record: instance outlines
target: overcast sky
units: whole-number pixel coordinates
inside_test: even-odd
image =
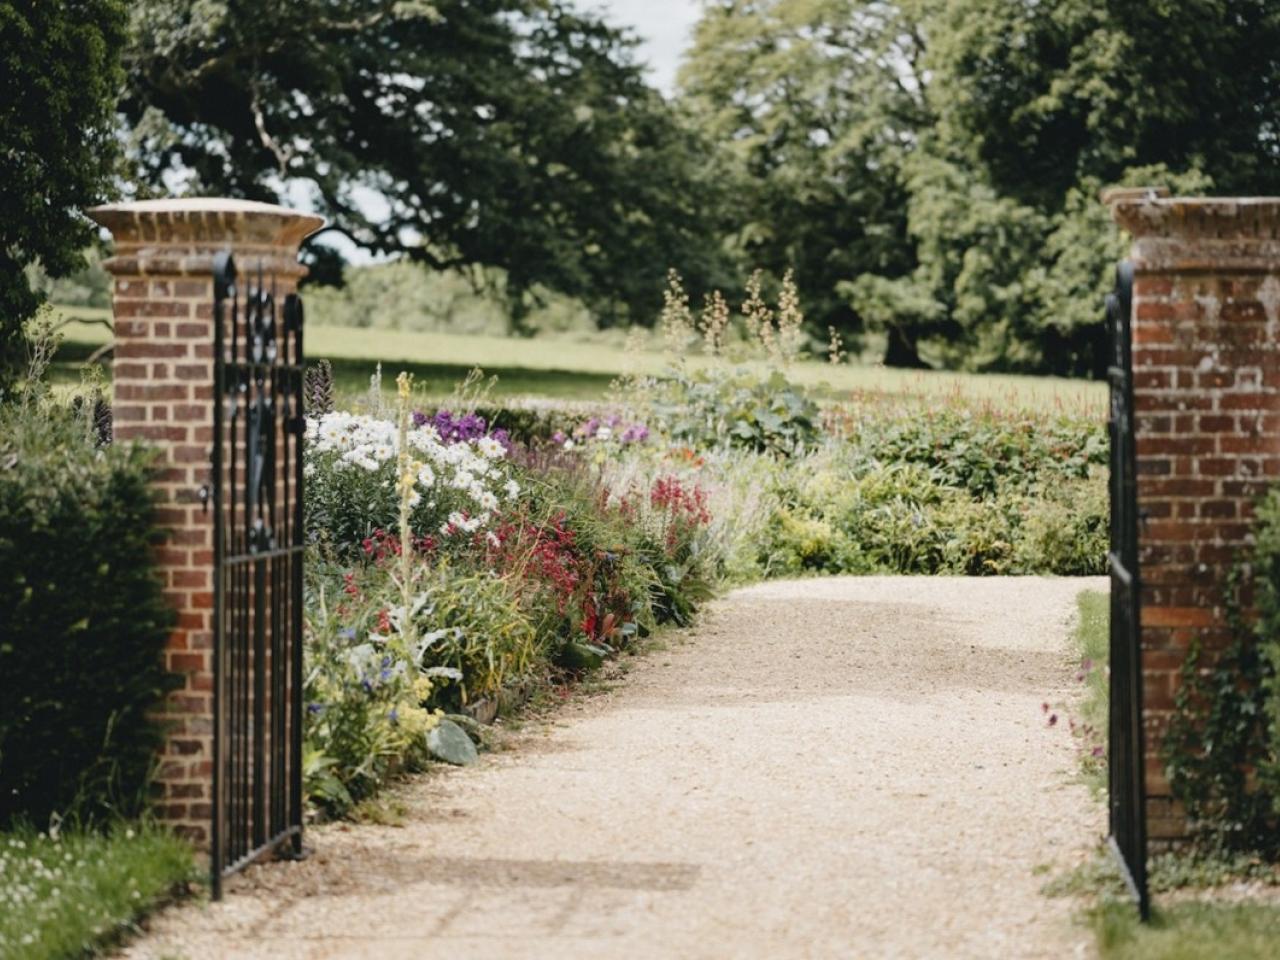
[[[667,94],[672,92],[681,53],[690,41],[692,28],[700,14],[700,3],[696,0],[578,0],[584,7],[602,10],[610,21],[617,25],[631,27],[644,42],[637,52],[639,58],[650,66],[652,82]]]

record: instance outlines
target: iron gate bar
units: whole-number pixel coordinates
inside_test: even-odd
[[[1111,580],[1108,797],[1109,819],[1108,843],[1144,921],[1150,918],[1150,904],[1147,873],[1147,839],[1145,805],[1145,756],[1143,722],[1139,553],[1131,341],[1133,266],[1127,260],[1118,266],[1115,292],[1108,295],[1106,304],[1113,358],[1109,371],[1111,405],[1109,429],[1111,445],[1110,501],[1111,505],[1110,549],[1108,558]]]
[[[222,896],[222,879],[269,852],[302,855],[303,514],[303,310],[300,298],[290,293],[279,306],[273,277],[269,287],[260,265],[242,300],[236,266],[229,252],[214,259],[214,440],[211,458],[214,513],[214,753],[211,869],[214,898]]]

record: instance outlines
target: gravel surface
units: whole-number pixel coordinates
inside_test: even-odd
[[[1090,935],[1069,921],[1073,903],[1040,895],[1046,872],[1083,860],[1105,827],[1103,809],[1074,778],[1075,752],[1065,722],[1050,727],[1040,705],[1068,701],[1077,694],[1068,636],[1077,592],[1106,581],[1070,579],[834,578],[771,583],[736,592],[713,606],[699,629],[636,661],[628,678],[608,693],[575,698],[548,721],[531,723],[476,767],[418,778],[398,793],[410,810],[403,827],[332,825],[308,833],[316,855],[301,864],[266,864],[233,881],[224,903],[169,909],[125,954],[137,958],[702,958],[1065,958],[1091,956]]]

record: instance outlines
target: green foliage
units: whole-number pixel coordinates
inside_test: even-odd
[[[397,592],[385,569],[369,575],[358,569],[344,577],[315,552],[310,557],[305,595],[306,627],[304,789],[310,801],[331,814],[344,814],[357,802],[374,794],[394,773],[419,767],[426,759],[426,734],[435,720],[422,705],[431,696],[432,684],[410,661],[409,654],[386,641],[385,619]]]
[[[1260,685],[1266,728],[1265,748],[1258,762],[1258,779],[1264,791],[1273,799],[1273,813],[1280,814],[1280,489],[1273,489],[1258,505],[1255,520],[1255,543],[1253,553],[1253,579],[1258,617],[1253,629],[1259,650]]]
[[[124,0],[86,0],[73,4],[0,1],[0,392],[7,389],[25,362],[22,327],[40,302],[29,283],[25,267],[38,261],[47,275],[59,278],[83,266],[82,252],[93,236],[88,224],[76,210],[105,198],[117,155],[114,106],[122,77],[119,60],[127,16]]]
[[[1174,711],[1160,748],[1173,795],[1184,805],[1191,826],[1202,843],[1221,850],[1258,850],[1274,855],[1277,851],[1275,796],[1268,781],[1255,782],[1253,772],[1266,762],[1269,750],[1266,726],[1266,698],[1275,671],[1262,651],[1261,637],[1241,615],[1240,582],[1244,568],[1235,568],[1226,592],[1232,637],[1221,651],[1207,651],[1199,638],[1192,643],[1181,669]],[[1260,559],[1264,565],[1275,560]]]
[[[1182,668],[1175,715],[1161,747],[1172,787],[1207,843],[1229,850],[1259,851],[1272,856],[1280,852],[1276,828],[1280,811],[1280,659],[1280,490],[1273,489],[1257,504],[1254,547],[1232,572],[1227,599],[1232,636],[1222,651],[1206,650],[1200,642],[1194,643]],[[1255,616],[1244,616],[1242,609],[1251,597]]]
[[[392,262],[346,267],[341,286],[311,285],[306,290],[307,318],[311,324],[416,331],[443,331],[448,333],[506,335],[511,331],[511,306],[501,294],[507,280],[504,272],[496,269],[434,270],[406,259]],[[594,330],[596,320],[580,302],[541,287],[534,287],[521,317],[521,330],[541,333]]]
[[[1079,741],[1081,764],[1086,782],[1098,795],[1107,788],[1107,754],[1109,721],[1110,599],[1107,593],[1084,591],[1077,597],[1078,617],[1075,635],[1080,664],[1077,677],[1084,685],[1084,693],[1074,712],[1070,727]]]
[[[133,932],[139,919],[163,903],[181,885],[197,876],[192,849],[170,832],[150,824],[117,822],[106,832],[66,828],[39,833],[25,826],[0,833],[0,955],[9,960],[50,960],[93,955]]]
[[[1105,960],[1202,960],[1209,957],[1229,957],[1233,960],[1265,960],[1274,956],[1280,932],[1280,909],[1265,903],[1233,903],[1185,901],[1155,909],[1150,924],[1141,924],[1131,903],[1122,898],[1108,898],[1089,912],[1089,919],[1095,933],[1101,957]]]
[[[1105,437],[1099,424],[1068,418],[1003,418],[966,411],[923,412],[859,407],[838,422],[843,442],[832,442],[774,475],[779,504],[760,542],[761,563],[771,573],[899,573],[985,575],[1026,573],[1080,575],[1101,573],[1105,565],[1109,507],[1099,462],[1106,456]]]
[[[923,359],[944,367],[1101,376],[1106,366],[1101,299],[1124,245],[1097,196],[1108,185],[1166,185],[1179,192],[1267,193],[1280,188],[1280,151],[1271,130],[1280,66],[1280,15],[1267,0],[1192,0],[1186,3],[1127,4],[1103,0],[1015,3],[1000,0],[763,0],[751,3],[721,0],[708,4],[680,78],[693,123],[725,147],[716,161],[733,190],[731,247],[741,260],[780,272],[795,265],[816,330],[877,331],[887,343],[885,359],[890,365],[919,366]]]
[[[791,383],[784,374],[776,370],[766,375],[747,370],[732,371],[719,368],[704,368],[690,372],[680,371],[658,381],[649,401],[652,414],[673,442],[705,451],[722,445],[788,456],[797,455],[813,444],[817,437],[818,408],[803,389]]]
[[[860,333],[863,319],[836,292],[840,282],[868,272],[894,278],[910,271],[913,262],[906,234],[906,188],[901,172],[915,132],[928,123],[920,74],[921,41],[906,5],[845,0],[770,0],[760,3],[717,0],[706,5],[680,75],[682,93],[695,125],[722,148],[711,160],[734,188],[727,199],[734,229],[728,240],[744,265],[765,267],[776,279],[792,266],[820,331],[832,324],[847,335]]]
[[[996,0],[957,0],[939,5],[930,32],[929,66],[936,71],[930,91],[947,137],[967,148],[1000,191],[1042,209],[1057,209],[1070,189],[1089,178],[1113,183],[1130,167],[1162,163],[1179,172],[1198,168],[1213,175],[1222,190],[1256,195],[1280,189],[1280,154],[1269,133],[1271,120],[1265,105],[1273,104],[1280,71],[1280,12],[1266,0],[1188,0],[1176,3],[1129,4],[1099,0],[1061,0],[1052,4],[1011,4]]]
[[[705,163],[706,147],[644,79],[632,56],[633,39],[562,0],[442,0],[408,3],[385,0],[278,0],[246,6],[222,0],[149,0],[134,4],[124,112],[131,124],[138,181],[157,189],[175,163],[191,173],[192,191],[278,200],[284,182],[306,180],[330,225],[373,253],[398,254],[435,268],[500,267],[512,315],[520,320],[539,285],[586,301],[607,322],[627,314],[643,320],[670,257],[704,277],[717,271],[718,250],[713,225],[717,185]]]
[[[31,397],[27,402],[0,405],[0,823],[20,814],[42,823],[55,812],[132,814],[140,809],[161,732],[150,714],[173,685],[160,656],[173,619],[153,567],[152,550],[158,540],[149,455],[142,449],[120,445],[96,448],[89,419]]]
[[[477,699],[496,696],[511,682],[524,679],[531,673],[548,638],[538,636],[528,613],[521,607],[517,584],[494,571],[441,564],[429,573],[422,589],[425,600],[418,617],[424,647],[420,664],[438,678],[427,705],[453,711]]]

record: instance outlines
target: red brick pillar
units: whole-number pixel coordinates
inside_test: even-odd
[[[1158,843],[1185,836],[1184,816],[1171,796],[1158,749],[1172,709],[1179,671],[1192,638],[1202,637],[1207,649],[1220,648],[1227,639],[1224,581],[1235,559],[1252,543],[1253,502],[1280,474],[1280,199],[1171,199],[1147,191],[1129,191],[1108,198],[1116,221],[1132,236],[1135,275],[1133,329],[1134,394],[1139,510],[1146,518],[1139,529],[1142,600],[1142,638],[1147,740],[1146,776],[1150,838]]]
[[[116,440],[143,440],[158,450],[162,463],[158,484],[161,524],[169,531],[157,557],[166,592],[179,617],[166,651],[167,667],[183,677],[183,686],[170,696],[166,708],[167,734],[160,761],[156,789],[159,815],[199,843],[208,842],[212,808],[212,667],[213,544],[211,512],[202,506],[199,490],[208,482],[213,428],[213,263],[216,253],[230,249],[241,268],[274,273],[281,298],[306,271],[297,261],[299,242],[323,223],[321,218],[266,204],[217,198],[149,201],[96,207],[88,213],[113,234],[116,254],[103,265],[114,277],[113,423]]]

